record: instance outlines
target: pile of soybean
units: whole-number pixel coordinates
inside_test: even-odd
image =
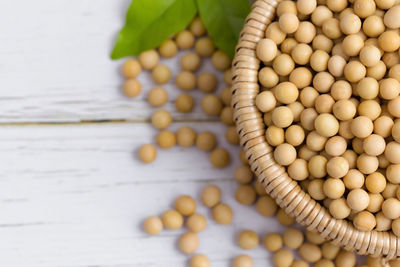
[[[300,184],[315,200],[319,201],[328,209],[334,218],[351,220],[357,229],[364,231],[391,231],[400,237],[400,82],[399,30],[400,24],[400,6],[397,0],[299,0],[295,1],[283,1],[279,3],[275,20],[267,27],[264,38],[258,43],[256,55],[264,63],[259,72],[259,79],[262,89],[256,99],[257,108],[264,113],[264,121],[267,126],[266,141],[275,148],[273,154],[276,162],[285,167],[289,176]]]
[[[206,34],[205,28],[199,18],[195,18],[188,29],[163,42],[158,49],[144,52],[136,59],[129,59],[123,65],[121,71],[126,79],[122,89],[127,97],[133,98],[141,94],[143,85],[136,79],[143,70],[151,71],[156,86],[147,93],[148,104],[157,109],[151,117],[151,122],[157,131],[155,144],[145,144],[138,149],[138,158],[144,163],[152,163],[156,158],[158,149],[168,150],[177,144],[182,147],[197,146],[200,150],[210,152],[210,161],[213,167],[220,168],[229,165],[231,157],[226,149],[218,147],[216,135],[208,131],[197,133],[190,127],[182,127],[175,133],[167,129],[173,121],[170,112],[162,108],[169,100],[169,94],[162,86],[169,82],[173,74],[167,66],[160,64],[160,58],[170,58],[176,56],[179,50],[189,51],[180,59],[182,71],[176,75],[175,83],[183,93],[174,100],[177,112],[187,113],[192,111],[195,103],[189,92],[198,89],[205,93],[201,105],[204,112],[210,116],[218,116],[227,127],[225,136],[230,144],[237,145],[239,142],[232,119],[232,110],[230,106],[230,59],[223,52],[216,50],[212,41]],[[243,253],[232,257],[231,267],[253,267],[253,259],[245,252],[261,245],[272,254],[272,262],[277,267],[305,267],[313,265],[317,267],[329,267],[333,266],[346,267],[360,266],[381,267],[381,258],[367,257],[365,265],[356,265],[357,258],[354,253],[346,251],[320,238],[318,234],[301,229],[298,225],[294,225],[295,220],[278,207],[274,199],[267,195],[263,185],[255,179],[242,150],[239,156],[242,165],[237,167],[233,176],[238,185],[234,196],[238,203],[255,209],[261,217],[274,217],[287,229],[281,233],[268,233],[262,237],[251,229],[241,231],[236,237],[237,243]],[[210,209],[213,222],[222,226],[231,224],[236,216],[240,216],[226,203],[221,202],[222,190],[215,184],[204,187],[198,199],[188,195],[182,195],[176,198],[171,208],[158,215],[148,217],[143,222],[143,230],[150,235],[157,235],[164,231],[173,231],[185,227],[187,231],[178,238],[178,249],[184,254],[189,256],[188,267],[208,267],[213,264],[206,255],[198,251],[201,235],[209,223],[207,217],[197,211],[199,203]],[[218,70],[224,72],[224,80],[227,86],[217,97],[216,93],[217,81],[215,75],[209,72],[196,74],[203,60],[211,60],[213,66]],[[391,266],[400,266],[397,261],[392,261]]]

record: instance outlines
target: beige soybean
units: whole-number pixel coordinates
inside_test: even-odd
[[[256,102],[255,102],[258,109],[262,112],[268,112],[272,110],[276,107],[276,103],[277,103],[276,99],[274,95],[271,91],[264,91],[259,94],[258,94],[256,98]]]
[[[352,120],[351,127],[351,131],[356,137],[361,138],[365,138],[369,136],[372,133],[373,129],[373,124],[372,120],[365,116],[359,116]]]
[[[152,71],[152,76],[154,80],[157,84],[163,84],[168,83],[171,77],[171,71],[169,67],[165,65],[157,65]]]
[[[128,59],[128,60],[124,62],[124,63],[121,67],[121,72],[125,78],[129,79],[133,79],[137,77],[141,72],[142,68],[138,60],[132,59]]]
[[[155,216],[151,216],[147,218],[146,219],[143,224],[143,227],[146,233],[153,235],[157,235],[159,233],[163,230],[163,224],[160,218]]]
[[[332,17],[333,15],[332,11],[327,7],[323,5],[318,5],[314,10],[312,13],[311,17],[311,21],[312,21],[314,25],[319,26],[319,27],[323,25],[323,22]]]
[[[164,212],[161,217],[162,222],[165,228],[171,230],[176,230],[182,227],[183,223],[183,218],[181,214],[178,211],[174,210],[171,209]]]
[[[253,267],[253,261],[251,257],[247,255],[240,255],[236,257],[235,257],[233,261],[233,267]]]
[[[280,54],[273,60],[273,64],[272,65],[274,70],[278,75],[285,76],[289,75],[291,73],[295,66],[295,64],[293,60],[289,55],[285,54]]]
[[[378,41],[379,46],[383,51],[388,52],[393,52],[399,49],[400,45],[400,37],[398,33],[394,31],[385,31],[379,36]]]
[[[198,39],[197,40],[195,44],[195,51],[202,57],[211,57],[215,50],[215,47],[213,41],[208,37],[202,37]]]
[[[217,148],[213,150],[210,155],[210,161],[212,165],[213,166],[217,168],[222,168],[227,166],[230,162],[230,157],[229,153],[226,149],[222,148]]]
[[[342,137],[338,136],[334,136],[330,138],[329,138],[325,145],[325,150],[327,154],[334,157],[343,155],[347,148],[347,144],[346,140]]]
[[[358,106],[358,112],[360,116],[365,116],[369,118],[373,121],[379,117],[381,115],[382,111],[380,104],[377,101],[373,100],[363,100]]]
[[[370,201],[368,206],[366,210],[372,213],[376,213],[380,211],[381,209],[382,204],[384,200],[383,196],[379,193],[376,194],[370,193],[369,194]]]
[[[259,214],[265,217],[271,217],[275,215],[278,209],[278,207],[274,199],[267,195],[262,195],[264,196],[259,197],[256,203],[256,208]],[[263,186],[262,189],[264,193],[265,191],[264,187]]]
[[[275,44],[274,40],[268,38],[264,38],[258,42],[256,49],[256,54],[259,59],[264,62],[271,62],[277,55],[278,50],[277,47],[276,42]]]
[[[316,178],[320,178],[324,177],[327,173],[326,169],[327,159],[324,157],[320,155],[315,155],[309,160],[308,165],[308,169],[311,175]]]
[[[238,187],[235,193],[235,198],[237,201],[239,203],[243,205],[251,205],[255,203],[257,196],[257,195],[253,187],[249,185],[242,185]]]
[[[315,101],[315,108],[318,113],[332,113],[333,107],[335,103],[334,99],[328,94],[322,94],[318,96]]]
[[[291,251],[283,248],[280,249],[274,253],[273,258],[273,263],[274,263],[276,267],[290,267],[293,262],[294,258],[294,257]]]
[[[340,28],[343,33],[347,35],[354,34],[358,33],[360,31],[362,23],[360,18],[356,15],[352,13],[349,13],[345,15],[340,19]]]
[[[293,48],[291,52],[291,56],[295,63],[301,65],[305,65],[309,63],[312,55],[313,53],[313,49],[308,45],[303,43],[299,43]]]
[[[287,226],[292,225],[295,221],[295,219],[291,216],[286,213],[285,210],[284,210],[280,208],[277,213],[276,217],[279,223],[285,226]]]
[[[218,82],[215,75],[209,72],[205,72],[201,74],[200,74],[197,79],[197,85],[200,90],[204,92],[209,93],[215,91],[217,87],[218,83]]]
[[[335,18],[327,18],[322,24],[322,31],[328,38],[332,39],[336,39],[341,37],[342,35],[342,33],[340,29],[339,20]]]
[[[138,59],[143,69],[148,70],[154,69],[157,65],[159,61],[159,57],[158,53],[154,50],[148,50],[143,52],[139,55]]]
[[[278,22],[273,22],[268,25],[266,30],[265,33],[265,37],[274,41],[277,45],[282,43],[286,37],[286,34],[280,29],[279,24]]]
[[[284,106],[282,106],[275,108],[272,112],[272,120],[275,126],[276,125],[278,127],[285,128],[291,125],[293,121],[294,117],[292,112],[288,107]]]
[[[290,177],[295,180],[300,181],[304,180],[308,178],[309,174],[308,168],[307,161],[301,158],[297,158],[288,166],[287,171]]]
[[[179,49],[188,49],[193,47],[195,41],[194,34],[188,30],[184,30],[180,32],[179,32],[175,37],[176,44]]]
[[[326,113],[317,116],[314,123],[315,128],[318,134],[319,134],[326,137],[330,137],[334,135],[338,132],[339,128],[339,123],[336,118],[333,115]]]
[[[199,17],[195,17],[197,18],[194,18],[192,22],[191,22],[189,26],[189,30],[197,37],[204,35],[206,33],[206,29],[202,21]]]
[[[282,31],[287,34],[290,34],[295,32],[298,28],[300,23],[298,18],[296,14],[290,13],[284,13],[280,15],[279,20],[279,26]]]
[[[330,58],[328,62],[328,70],[332,75],[336,77],[340,77],[343,76],[344,70],[344,68],[346,64],[347,63],[345,59],[340,56],[336,55]]]
[[[223,203],[220,203],[213,207],[212,212],[213,219],[219,224],[224,225],[230,224],[232,222],[233,218],[233,212],[231,208],[227,205]]]
[[[123,83],[122,90],[125,96],[130,97],[128,98],[133,98],[137,96],[141,93],[142,89],[142,85],[141,84],[138,80],[134,79],[128,79]]]
[[[335,262],[337,267],[351,267],[355,266],[356,262],[356,256],[354,252],[350,252],[345,250],[341,250],[338,254],[335,260]],[[355,0],[358,1],[360,0]]]
[[[399,118],[400,116],[400,96],[398,96],[395,98],[390,100],[388,103],[387,107],[389,114],[395,117]]]
[[[310,85],[313,79],[311,71],[307,68],[303,67],[298,67],[300,68],[296,68],[290,73],[289,80],[292,83],[298,88],[301,89],[306,87]]]
[[[188,53],[184,55],[183,55],[180,60],[180,64],[183,70],[192,72],[196,71],[200,68],[201,64],[201,60],[200,56],[195,53]]]
[[[353,60],[348,63],[347,63],[344,69],[344,75],[347,80],[352,83],[357,82],[364,78],[366,75],[366,68],[361,62]]]
[[[326,259],[331,260],[335,259],[340,249],[341,248],[335,245],[330,242],[324,242],[321,247],[322,257]]]
[[[310,65],[313,70],[317,72],[325,71],[326,70],[328,66],[329,58],[330,58],[328,53],[322,50],[317,50],[315,51],[314,51],[310,58]]]
[[[234,173],[234,177],[236,181],[240,184],[248,184],[252,182],[253,180],[253,174],[249,166],[245,165],[244,165],[237,167]]]
[[[392,163],[395,164],[399,164],[400,162],[400,145],[398,142],[392,141],[387,144],[386,147],[384,154],[387,160]]]
[[[298,125],[292,125],[286,129],[285,134],[285,138],[286,142],[294,146],[298,146],[302,144],[305,138],[305,133],[303,129],[303,128]]]
[[[218,116],[221,114],[223,107],[223,105],[219,97],[214,94],[206,94],[208,95],[204,96],[201,102],[201,106],[204,113],[210,116]]]
[[[316,200],[322,200],[326,198],[326,196],[324,193],[323,187],[324,181],[321,179],[314,179],[313,181],[312,179],[308,187],[308,192],[312,198],[313,198]]]
[[[214,52],[211,58],[212,65],[218,70],[222,71],[226,70],[230,67],[231,63],[230,57],[224,52],[222,50],[218,50]]]
[[[275,71],[271,68],[269,67],[265,67],[260,70],[259,69],[258,77],[260,84],[267,88],[271,88],[277,85],[279,81],[279,77]]]
[[[160,148],[167,149],[171,148],[171,147],[175,146],[176,142],[176,138],[175,134],[171,131],[167,130],[162,130],[164,131],[161,131],[157,134],[156,139],[157,144]]]
[[[324,182],[323,187],[323,191],[326,196],[331,199],[337,199],[343,196],[343,195],[345,191],[345,186],[341,179],[334,178],[329,178]]]
[[[170,113],[168,111],[164,110],[158,110],[152,115],[151,120],[152,123],[155,128],[160,129],[164,129],[168,127],[172,122],[172,117]]]
[[[209,131],[205,131],[198,134],[196,140],[196,147],[203,151],[210,151],[215,148],[215,147],[217,143],[215,135],[211,132]]]
[[[147,95],[147,100],[150,104],[151,106],[155,107],[159,107],[164,105],[168,100],[168,94],[166,90],[164,88],[160,87],[155,87],[151,89]]]
[[[207,185],[202,191],[201,195],[201,199],[204,205],[210,208],[214,207],[220,202],[221,196],[221,191],[219,187],[215,185]]]
[[[344,99],[350,99],[352,95],[352,88],[349,82],[348,82],[344,80],[338,80],[340,81],[336,81],[332,84],[330,92],[331,95],[336,101]]]
[[[181,127],[181,129],[180,127],[176,133],[177,141],[177,143],[178,145],[184,147],[190,147],[194,145],[195,144],[196,136],[196,132],[190,127]]]
[[[380,62],[381,56],[381,54],[379,48],[375,46],[371,45],[366,45],[361,49],[359,57],[362,64],[367,67],[371,67],[376,65]]]
[[[382,205],[382,211],[383,215],[389,219],[396,219],[400,217],[400,202],[398,199],[394,198],[389,198],[385,200],[384,201]]]
[[[377,156],[383,153],[384,153],[386,147],[386,143],[384,138],[382,136],[375,134],[371,134],[371,135],[364,139],[363,142],[363,150],[369,155],[373,156]]]
[[[287,104],[293,103],[298,98],[299,92],[295,84],[294,84],[290,82],[282,82],[276,86],[274,90],[274,94],[276,98],[276,100],[282,103]]]
[[[396,79],[390,78],[386,78],[388,79],[384,79],[379,82],[379,96],[386,100],[391,100],[396,98],[400,93],[400,84]]]
[[[281,235],[277,233],[270,233],[266,235],[265,236],[263,240],[264,246],[268,251],[275,252],[282,248],[283,244],[283,239]]]
[[[314,107],[315,103],[316,100],[319,95],[318,91],[316,90],[312,87],[307,87],[303,89],[302,89],[299,96],[301,102],[304,107],[309,108],[310,108]]]
[[[178,87],[179,88],[185,91],[189,91],[194,89],[196,86],[196,77],[192,72],[188,71],[182,71],[176,76],[175,81],[175,82]]]
[[[201,232],[205,229],[207,225],[207,221],[205,217],[203,215],[196,213],[194,213],[187,218],[186,223],[186,227],[191,231],[195,233],[197,233]]]
[[[283,244],[287,247],[291,249],[297,249],[302,245],[304,241],[304,237],[302,231],[298,229],[294,228],[288,228],[284,231],[283,236]]]
[[[186,216],[193,214],[196,210],[197,206],[196,201],[190,196],[186,195],[182,195],[176,199],[174,203],[175,209],[183,215]]]
[[[185,113],[191,112],[193,110],[194,106],[194,100],[192,96],[187,94],[182,94],[178,96],[175,102],[176,109],[180,112]]]
[[[296,158],[296,149],[291,145],[287,143],[284,143],[277,146],[274,151],[274,158],[277,163],[283,166],[286,166],[291,164]]]
[[[354,189],[350,191],[347,196],[347,203],[349,207],[353,210],[358,212],[359,211],[365,210],[368,207],[369,203],[369,196],[367,192],[365,190],[361,189]]]
[[[329,211],[332,216],[337,219],[344,219],[348,217],[350,215],[351,209],[344,198],[340,198],[338,199],[332,200],[329,206]]]
[[[210,267],[211,265],[210,261],[207,256],[206,256],[202,254],[196,254],[191,258],[189,263],[190,265],[190,267]]]
[[[253,249],[259,245],[259,239],[258,234],[251,230],[243,230],[245,231],[241,231],[238,235],[238,245],[243,249],[244,249],[248,250]]]
[[[189,232],[180,236],[180,237],[178,241],[178,246],[181,251],[182,252],[186,254],[191,254],[195,252],[198,248],[199,244],[199,239],[196,233]]]
[[[138,151],[138,158],[144,163],[150,163],[154,161],[156,159],[157,155],[157,151],[154,145],[150,144],[145,144],[140,147]]]
[[[170,39],[166,39],[159,45],[158,50],[160,55],[165,58],[170,58],[175,57],[178,51],[178,47],[176,43],[172,40]]]
[[[309,243],[305,243],[301,245],[299,249],[299,253],[300,257],[304,259],[306,261],[312,263],[314,263],[321,259],[322,256],[321,249],[317,246],[313,244]]]
[[[297,2],[296,0],[297,9],[299,12],[305,15],[309,15],[316,9],[317,5],[317,1],[315,0],[298,0]]]
[[[291,54],[291,52],[293,49],[298,43],[295,38],[287,38],[281,43],[280,48],[280,49],[282,53]]]

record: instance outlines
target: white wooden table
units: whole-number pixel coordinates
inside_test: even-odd
[[[168,151],[160,151],[157,161],[150,165],[142,165],[135,157],[135,151],[140,144],[153,142],[156,131],[148,124],[148,118],[153,111],[144,100],[144,95],[153,85],[147,73],[139,77],[145,86],[142,96],[134,100],[125,99],[118,90],[123,80],[119,74],[120,61],[112,62],[109,56],[116,34],[122,25],[125,11],[131,0],[20,0],[16,1],[0,1],[0,242],[0,266],[14,267],[95,266],[186,266],[189,258],[177,251],[176,242],[183,229],[175,232],[165,231],[157,237],[148,237],[141,229],[142,220],[148,215],[157,215],[171,207],[175,197],[183,193],[198,197],[201,190],[206,184],[213,183],[223,188],[223,201],[232,205],[236,216],[232,225],[225,227],[217,225],[210,219],[210,211],[200,205],[199,210],[209,218],[209,226],[200,236],[200,247],[198,252],[207,254],[212,261],[212,266],[230,266],[230,259],[241,252],[254,256],[256,266],[269,266],[269,255],[262,247],[246,252],[237,247],[235,240],[237,232],[244,229],[255,229],[260,235],[280,229],[275,220],[262,218],[253,208],[240,206],[233,198],[236,185],[232,178],[234,169],[239,163],[236,156],[233,165],[223,170],[210,169],[208,155],[193,148],[185,149],[176,147]],[[172,101],[167,106],[176,119],[172,130],[187,124],[199,130],[208,129],[223,136],[225,126],[203,115],[199,109],[187,115],[176,114]],[[227,145],[221,136],[219,144],[230,149],[233,156],[238,154],[238,148]],[[166,86],[173,100],[179,92],[172,83]],[[166,63],[177,71],[178,61],[171,60]],[[198,102],[201,95],[195,93]],[[204,69],[212,69],[206,64]]]

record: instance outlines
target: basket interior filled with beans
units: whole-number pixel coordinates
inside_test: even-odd
[[[319,232],[321,236],[358,253],[395,258],[400,256],[400,57],[400,3],[396,0],[299,0],[295,1],[259,0],[253,4],[253,8],[242,31],[233,62],[232,104],[237,129],[249,163],[266,190],[288,214],[294,216],[299,223]]]

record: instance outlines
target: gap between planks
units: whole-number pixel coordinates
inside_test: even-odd
[[[147,124],[151,123],[150,119],[144,120],[126,120],[120,119],[118,120],[92,120],[70,121],[56,121],[48,122],[44,121],[30,122],[0,122],[0,127],[5,126],[51,126],[80,125],[84,125],[115,124]],[[184,118],[183,119],[173,120],[172,124],[173,123],[215,123],[220,122],[220,119],[216,117],[217,118],[197,119],[192,119],[192,120]]]

